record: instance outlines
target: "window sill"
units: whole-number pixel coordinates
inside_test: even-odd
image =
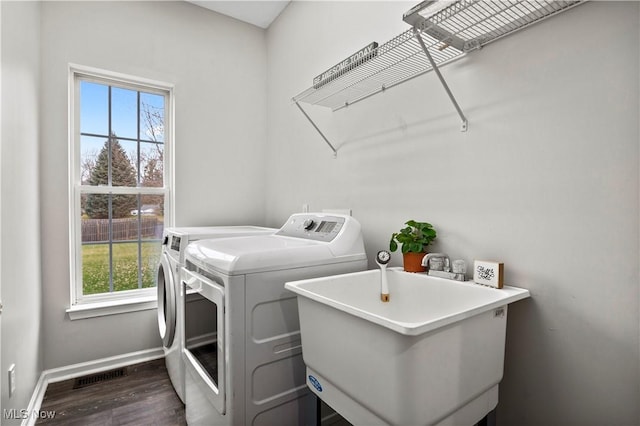
[[[155,296],[149,296],[113,301],[106,301],[75,305],[66,310],[70,320],[77,320],[104,316],[120,314],[153,309],[157,309],[157,297]]]

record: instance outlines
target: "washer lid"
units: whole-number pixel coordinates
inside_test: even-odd
[[[330,249],[329,244],[324,242],[279,235],[265,235],[211,240],[201,240],[190,244],[186,250],[186,260],[203,269],[210,272],[219,272],[229,275],[233,275],[274,270],[289,269],[300,267],[319,265],[366,259],[364,249],[359,253],[340,256],[335,256]]]
[[[208,238],[223,238],[234,237],[244,235],[249,235],[270,234],[275,233],[278,229],[253,226],[207,226],[205,227],[172,227],[166,228],[165,233],[168,235],[175,235],[183,237],[187,237],[189,241],[193,241]]]
[[[165,229],[165,238],[164,240],[165,248],[170,255],[178,260],[182,266],[185,260],[185,250],[189,243],[206,238],[227,238],[254,235],[264,235],[276,233],[277,229],[252,226],[211,226],[207,227],[170,227]]]

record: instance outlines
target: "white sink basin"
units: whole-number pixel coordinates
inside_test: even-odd
[[[507,304],[529,297],[528,290],[507,286],[499,290],[469,282],[458,282],[392,268],[387,271],[391,301],[387,303],[380,302],[380,271],[376,270],[286,283],[284,287],[298,294],[298,301],[304,360],[307,366],[307,383],[310,389],[353,424],[429,425],[434,424],[474,424],[497,405],[498,385],[503,375]]]

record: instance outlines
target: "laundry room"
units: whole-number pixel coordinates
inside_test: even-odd
[[[466,265],[466,283],[443,277],[443,283],[505,293],[516,287],[528,295],[508,304],[508,314],[492,306],[491,314],[506,323],[497,378],[482,409],[474,386],[462,383],[465,366],[445,375],[443,366],[408,349],[395,353],[386,365],[374,365],[375,356],[357,355],[372,376],[406,375],[405,359],[441,372],[461,405],[484,415],[458,421],[447,412],[428,424],[571,425],[640,425],[640,3],[627,1],[531,2],[453,1],[28,1],[0,0],[1,83],[0,208],[0,378],[2,425],[40,423],[47,386],[94,373],[156,360],[169,359],[162,322],[177,318],[158,318],[167,305],[157,289],[184,291],[192,301],[199,289],[211,286],[214,311],[201,314],[218,327],[217,357],[208,380],[188,381],[203,370],[184,363],[203,354],[177,346],[186,398],[175,388],[182,424],[306,424],[322,416],[259,417],[288,391],[304,401],[323,392],[339,414],[343,407],[328,396],[333,387],[304,369],[305,339],[278,330],[299,321],[293,292],[283,281],[295,281],[316,288],[327,275],[375,273],[376,292],[387,274],[394,303],[395,278],[403,268],[403,250],[389,241],[411,222],[435,233],[425,249],[453,266]],[[493,16],[512,2],[507,32],[486,43],[464,42],[463,36],[437,33],[450,21],[479,6]],[[133,239],[134,288],[122,287],[116,260],[126,245],[115,236],[115,205],[128,197],[136,200],[117,214],[119,222],[154,227]],[[443,387],[431,394],[414,379],[409,394],[399,398],[401,387],[381,390],[391,408],[423,406],[450,397]],[[91,182],[103,146],[120,145],[133,166],[133,185],[115,182],[116,149],[108,150],[108,180]],[[481,339],[463,333],[452,339],[468,343],[447,351],[446,363],[487,358]],[[88,249],[102,245],[106,271],[103,290],[87,290]],[[86,127],[89,88],[103,94],[100,112],[110,124],[99,129]],[[478,260],[495,266],[504,289],[488,289],[473,282]],[[135,97],[133,137],[117,123],[119,111],[117,93]],[[88,221],[107,223],[107,237],[89,241]],[[353,394],[375,386],[363,376],[339,388]],[[289,350],[298,357],[282,370],[265,368]],[[339,342],[339,325],[326,347],[345,348],[344,358],[360,353]],[[382,424],[413,424],[370,408]],[[107,216],[89,210],[92,200],[110,200]],[[164,268],[178,273],[174,285],[156,273],[171,250]],[[175,309],[181,320],[195,321],[187,312]],[[292,410],[318,409],[301,401]],[[353,343],[366,340],[364,334],[352,334]],[[216,227],[205,235],[193,228]]]

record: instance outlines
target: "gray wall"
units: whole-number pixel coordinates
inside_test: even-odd
[[[530,289],[533,298],[510,307],[505,376],[500,390],[499,424],[640,424],[639,213],[639,42],[640,12],[638,2],[591,2],[471,54],[442,70],[470,120],[469,132],[460,134],[457,117],[432,73],[337,113],[311,110],[329,137],[342,147],[337,161],[289,99],[311,85],[312,77],[372,41],[384,42],[407,29],[400,16],[416,2],[293,2],[267,32],[181,2],[64,2],[24,3],[2,2],[2,298],[2,408],[25,408],[40,370],[159,346],[154,311],[69,322],[64,312],[69,302],[67,158],[67,62],[72,62],[174,83],[176,87],[176,222],[181,225],[252,223],[279,226],[284,218],[307,202],[312,209],[350,207],[363,225],[370,258],[407,219],[425,219],[435,224],[440,236],[434,248],[466,260],[487,258],[505,261],[507,283]],[[7,400],[6,367],[17,362],[18,395]]]
[[[42,96],[41,181],[43,276],[43,338],[44,368],[47,369],[160,346],[155,310],[83,320],[70,321],[64,311],[69,305],[69,294],[67,116],[67,86],[68,62],[95,67],[175,84],[176,152],[175,164],[176,224],[183,226],[254,223],[260,225],[263,219],[264,151],[266,127],[266,59],[264,30],[214,13],[185,2],[42,2]]]
[[[268,31],[268,158],[267,217],[269,225],[277,225],[282,217],[308,203],[312,209],[349,207],[362,223],[369,257],[388,245],[389,236],[409,218],[433,223],[440,235],[434,249],[465,260],[494,259],[505,262],[506,283],[529,289],[533,298],[510,306],[505,373],[500,389],[499,424],[624,425],[640,424],[639,259],[639,5],[635,2],[590,2],[493,44],[443,68],[443,73],[469,119],[469,132],[460,133],[458,118],[433,72],[336,113],[309,109],[329,138],[342,147],[335,161],[326,145],[289,99],[311,85],[313,77],[372,41],[384,42],[408,28],[400,18],[416,2],[293,2]],[[392,264],[400,265],[397,253]]]
[[[2,397],[1,406],[3,410],[26,408],[42,368],[40,344],[41,305],[39,193],[39,166],[38,162],[40,82],[40,34],[39,29],[40,5],[36,3],[1,2],[1,12],[2,112],[1,123],[2,159],[1,168],[1,193],[2,205],[0,234],[2,249],[1,265],[2,301],[4,305],[0,333],[2,341],[0,362]],[[12,364],[16,365],[16,393],[9,399],[7,369]],[[1,424],[20,423],[2,418]]]

